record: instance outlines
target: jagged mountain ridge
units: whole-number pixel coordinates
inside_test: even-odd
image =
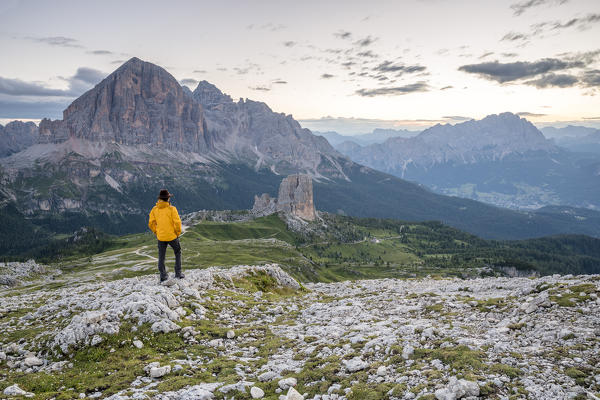
[[[175,194],[174,202],[184,212],[206,209],[250,209],[255,194],[266,193],[276,195],[282,176],[291,173],[306,173],[314,178],[315,204],[317,209],[342,214],[411,220],[437,220],[488,238],[522,238],[561,233],[582,233],[599,236],[599,227],[577,217],[576,211],[568,220],[532,213],[518,213],[467,200],[437,195],[419,186],[355,163],[334,150],[327,141],[302,128],[291,116],[272,112],[266,104],[249,100],[234,102],[215,88],[202,83],[196,93],[204,108],[161,67],[133,59],[71,105],[62,121],[44,121],[44,136],[39,143],[11,156],[0,158],[3,199],[13,202],[21,218],[54,231],[72,232],[86,224],[113,233],[138,232],[146,228],[145,220],[160,188],[167,187]],[[167,126],[168,135],[153,129],[143,130],[149,120]],[[188,110],[199,110],[203,114],[192,117]],[[200,120],[203,128],[200,137]]]
[[[0,125],[0,157],[5,157],[23,150],[37,142],[38,138],[38,127],[33,122],[11,121],[5,126]]]
[[[223,93],[214,85],[206,81],[201,81],[192,94],[193,98],[203,106],[208,130],[219,138],[219,148],[223,151],[233,154],[235,158],[249,160],[257,169],[265,166],[277,173],[288,174],[300,169],[316,177],[346,178],[339,160],[344,157],[340,154],[323,138],[314,135],[307,129],[302,128],[292,116],[273,112],[265,103],[244,99],[234,102],[231,97]]]
[[[580,154],[573,153],[557,146],[525,119],[509,113],[489,116],[479,121],[474,120],[454,125],[437,125],[410,139],[392,138],[382,144],[362,147],[348,141],[337,148],[355,161],[402,178],[418,182],[440,193],[464,197],[497,205],[502,207],[534,209],[547,205],[563,205],[596,209],[600,208],[598,176],[594,171],[600,161]]]
[[[381,144],[374,144],[364,147],[351,145],[343,147],[343,152],[356,161],[387,172],[404,170],[410,165],[426,169],[437,164],[452,163],[462,164],[478,162],[484,160],[500,160],[511,154],[521,154],[531,151],[556,151],[555,146],[550,142],[527,120],[511,113],[504,113],[497,115],[490,115],[479,121],[473,120],[454,125],[448,124],[438,124],[411,138],[394,137]]]
[[[402,129],[388,129],[376,128],[370,133],[354,135],[344,135],[334,131],[320,132],[314,131],[313,133],[316,135],[325,137],[334,148],[338,149],[339,146],[346,142],[351,142],[358,145],[364,146],[372,144],[381,143],[385,142],[388,139],[396,137],[401,137],[408,138],[416,136],[421,132],[417,131],[413,131]]]

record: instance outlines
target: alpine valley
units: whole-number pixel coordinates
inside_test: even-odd
[[[547,207],[526,212],[509,210],[471,200],[437,194],[421,186],[357,163],[333,148],[325,138],[311,134],[289,115],[273,112],[266,104],[246,99],[236,101],[205,80],[192,92],[161,67],[133,57],[75,101],[64,111],[62,120],[42,120],[38,129],[31,123],[13,122],[0,129],[0,198],[1,206],[0,250],[4,256],[16,255],[57,234],[69,234],[85,226],[114,234],[141,232],[146,228],[147,213],[161,188],[166,187],[175,195],[173,202],[184,213],[205,209],[250,209],[255,195],[265,193],[275,196],[282,178],[293,173],[309,174],[314,182],[315,205],[318,210],[361,217],[391,218],[412,221],[434,220],[488,239],[517,239],[572,233],[600,236],[600,212],[566,207]],[[440,170],[438,182],[452,176],[447,166],[462,161],[452,168],[469,169],[475,154],[453,154],[451,143],[443,153],[434,151],[435,162],[415,155],[409,163],[399,157],[393,164],[382,148],[370,147],[346,152],[360,162],[396,174],[414,179],[425,171]],[[482,124],[503,124],[517,128],[516,133],[542,160],[569,159],[568,171],[582,167],[581,160],[571,160],[524,120],[505,114],[467,123],[473,133]],[[413,139],[394,138],[387,141],[390,149],[423,147],[458,127],[437,126]],[[498,155],[484,143],[477,149],[489,165],[515,158],[514,153]],[[376,162],[364,149],[382,152],[385,157]],[[586,198],[600,198],[594,194],[600,187],[595,183]],[[582,206],[596,206],[575,198],[571,204]],[[588,172],[597,181],[599,165]],[[571,181],[563,184],[567,191]]]

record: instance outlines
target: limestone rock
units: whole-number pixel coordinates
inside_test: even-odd
[[[269,194],[265,193],[260,196],[255,196],[254,206],[252,210],[254,214],[261,215],[268,215],[278,211],[310,221],[315,220],[317,215],[314,207],[312,177],[301,174],[295,174],[287,177],[282,180],[277,198],[271,198]]]
[[[159,378],[164,376],[171,372],[171,368],[170,364],[165,366],[159,367],[154,367],[150,368],[149,373],[150,377],[153,378]]]
[[[313,199],[313,190],[312,179],[307,175],[295,174],[297,175],[291,175],[284,179],[280,185],[277,203],[278,210],[286,212],[306,220],[312,221],[316,219],[316,214]]]
[[[279,376],[276,372],[272,371],[268,371],[263,373],[258,376],[258,380],[262,382],[266,382],[271,381],[279,377]]]
[[[142,347],[144,346],[142,341],[138,340],[134,340],[132,343],[136,348],[140,349],[144,348]]]
[[[464,397],[479,396],[480,391],[479,387],[476,382],[468,381],[464,379],[458,379],[455,377],[451,377],[448,384],[446,388],[436,390],[435,395],[438,400],[452,400],[459,399]]]
[[[39,366],[43,365],[43,361],[38,358],[34,356],[29,357],[25,358],[24,362],[23,362],[25,366],[30,367]]]
[[[9,396],[21,396],[32,397],[35,395],[32,393],[26,392],[26,391],[22,389],[16,384],[9,386],[4,389],[3,394]]]
[[[277,212],[277,198],[273,198],[267,193],[263,193],[261,196],[255,195],[254,199],[254,203],[252,211],[255,213],[262,215],[269,215],[273,213]]]
[[[302,128],[292,116],[274,112],[265,103],[244,99],[234,102],[230,97],[208,82],[202,80],[193,93],[193,98],[203,106],[207,129],[210,136],[215,138],[216,147],[236,156],[257,169],[266,167],[280,174],[296,173],[300,171],[313,173],[324,172],[329,176],[345,179],[347,178],[337,160],[344,159],[323,137],[314,135],[307,129]]]
[[[250,393],[253,399],[256,399],[263,398],[265,394],[263,390],[261,388],[255,387],[253,387],[250,389]]]
[[[346,369],[350,372],[354,372],[368,368],[368,364],[359,357],[354,357],[353,359],[343,361],[346,367]]]
[[[39,134],[38,131],[38,127],[32,122],[13,121],[4,126],[0,125],[0,157],[5,157],[10,155],[10,154],[19,152],[36,143]]]
[[[278,386],[283,390],[286,390],[291,387],[296,386],[297,382],[297,379],[292,377],[288,378],[282,379],[278,382]]]
[[[292,387],[290,387],[288,391],[286,396],[286,400],[304,400],[304,396],[300,394],[297,390]]]
[[[212,146],[212,140],[207,134],[201,105],[185,94],[182,88],[174,77],[162,68],[134,57],[128,61],[93,88],[77,99],[63,112],[63,119],[52,121],[45,119],[40,122],[40,143],[59,143],[72,138],[79,138],[96,142],[132,145],[148,144],[174,150],[182,150],[201,153],[208,151]]]

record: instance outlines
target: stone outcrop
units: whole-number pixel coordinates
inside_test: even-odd
[[[169,149],[204,153],[211,149],[212,140],[206,133],[202,106],[187,95],[174,77],[161,67],[133,57],[93,88],[74,101],[63,113],[63,119],[54,121],[44,119],[40,124],[40,142],[60,143],[73,137],[97,142],[136,145],[142,144],[159,146]]]
[[[36,143],[38,136],[38,127],[32,122],[13,121],[4,126],[0,125],[0,157],[8,156],[13,153],[16,153]]]
[[[313,190],[312,179],[309,175],[295,174],[284,178],[280,185],[279,190],[278,198],[272,198],[269,194],[265,193],[260,196],[255,196],[255,202],[252,210],[254,214],[267,215],[280,211],[310,221],[315,220],[317,216],[313,199]]]
[[[316,217],[313,199],[313,186],[311,176],[297,174],[289,176],[283,180],[280,186],[277,202],[278,210],[290,213],[303,219],[313,221]]]

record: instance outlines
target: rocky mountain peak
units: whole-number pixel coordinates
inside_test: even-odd
[[[212,147],[212,139],[206,134],[202,107],[186,94],[175,78],[161,67],[134,57],[125,63],[93,88],[74,101],[63,113],[63,119],[58,121],[42,120],[40,126],[41,142],[61,142],[71,138],[78,138],[93,141],[131,145],[148,144],[176,150],[204,152]]]
[[[490,115],[480,120],[472,120],[453,125],[437,125],[426,130],[408,142],[424,142],[433,150],[450,151],[460,159],[465,153],[471,153],[476,157],[478,152],[483,158],[500,158],[507,154],[539,150],[552,150],[554,146],[550,143],[536,127],[527,120],[511,113],[506,113]],[[450,161],[452,157],[445,159]]]
[[[232,99],[230,96],[225,94],[214,85],[205,80],[201,81],[193,92],[193,98],[205,107],[213,106],[218,104],[227,103],[231,103]]]
[[[13,153],[16,153],[30,146],[36,142],[38,137],[38,127],[32,122],[12,121],[4,126],[0,125],[0,157],[8,156]]]

